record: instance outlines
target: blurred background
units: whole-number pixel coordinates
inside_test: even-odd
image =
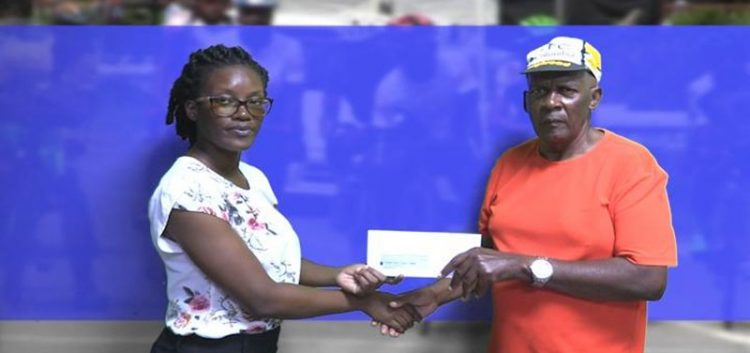
[[[281,201],[281,208],[299,232],[306,258],[333,265],[364,261],[367,228],[473,232],[488,170],[501,151],[534,135],[521,106],[524,54],[555,35],[575,35],[591,41],[603,53],[605,98],[593,122],[641,142],[649,148],[671,176],[669,188],[681,265],[670,272],[670,284],[663,301],[651,304],[647,352],[750,352],[750,304],[745,300],[750,292],[750,171],[745,156],[750,140],[744,103],[750,101],[750,47],[746,45],[749,26],[677,26],[673,25],[739,25],[750,21],[749,1],[459,1],[253,0],[129,1],[0,0],[0,69],[0,149],[0,349],[1,353],[54,352],[144,352],[158,333],[164,307],[163,268],[149,241],[145,205],[161,174],[186,147],[163,122],[169,89],[191,51],[212,44],[242,45],[269,69],[275,106],[256,144],[243,158],[265,170]],[[379,336],[358,313],[285,323],[281,351],[380,352],[484,352],[489,330],[489,300],[449,304],[427,322],[396,341]],[[398,293],[429,282],[412,279],[390,290]],[[24,25],[157,25],[153,26],[19,26]]]
[[[256,24],[299,25],[378,25],[398,23],[430,23],[442,25],[588,25],[592,24],[607,25],[649,24],[706,25],[750,24],[750,11],[748,0],[464,0],[460,1],[450,0],[0,0],[0,22],[7,24],[60,24],[64,25],[99,24],[165,24],[169,25],[202,24]]]

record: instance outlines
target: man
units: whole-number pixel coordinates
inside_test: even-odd
[[[666,188],[667,176],[646,148],[613,132],[591,126],[591,114],[601,100],[603,91],[599,85],[602,75],[600,53],[589,43],[578,38],[558,37],[527,54],[526,75],[529,89],[524,93],[524,107],[529,114],[537,137],[506,151],[498,160],[488,182],[479,222],[484,247],[472,249],[455,257],[443,270],[443,275],[453,274],[451,279],[443,279],[428,287],[403,295],[393,306],[409,303],[417,305],[424,317],[439,305],[460,297],[480,296],[491,288],[494,311],[490,352],[512,353],[551,352],[623,352],[632,353],[643,352],[646,326],[646,301],[660,299],[666,287],[668,267],[676,265],[676,248]]]

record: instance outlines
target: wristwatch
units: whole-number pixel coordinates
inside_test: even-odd
[[[544,286],[551,278],[554,272],[553,265],[547,260],[549,259],[543,257],[539,257],[532,261],[529,267],[531,273],[532,281],[532,286],[540,288]]]

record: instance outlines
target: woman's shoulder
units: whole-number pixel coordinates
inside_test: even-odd
[[[205,178],[209,174],[206,166],[199,161],[189,156],[182,156],[177,158],[169,169],[165,173],[162,177],[156,189],[160,189],[164,191],[174,191],[178,189],[182,189],[185,185],[195,184]]]
[[[254,188],[259,190],[270,203],[276,205],[278,201],[267,177],[263,171],[257,167],[240,160],[240,170],[247,179],[251,189]]]
[[[179,156],[173,163],[164,175],[164,178],[172,179],[179,178],[189,178],[201,175],[207,172],[207,167],[195,158],[188,156]]]
[[[170,168],[163,175],[150,198],[148,212],[152,228],[152,235],[156,239],[162,234],[171,210],[179,205],[184,208],[187,204],[192,209],[198,209],[200,204],[207,203],[211,200],[215,189],[204,182],[206,173],[205,166],[193,158],[184,156],[176,159]],[[168,247],[163,249],[172,249]]]

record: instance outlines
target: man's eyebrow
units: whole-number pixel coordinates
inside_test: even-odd
[[[587,86],[586,82],[582,82],[577,80],[571,80],[562,80],[555,83],[555,85],[558,85],[570,87],[582,88]]]

